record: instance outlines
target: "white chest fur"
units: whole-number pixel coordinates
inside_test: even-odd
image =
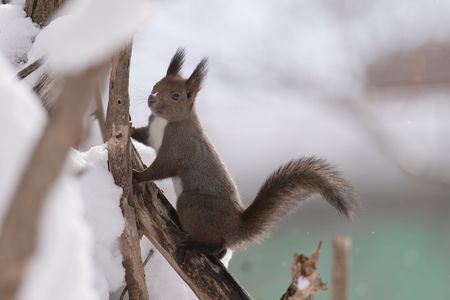
[[[155,117],[151,122],[151,124],[149,124],[149,128],[150,144],[157,154],[161,146],[164,135],[165,129],[167,124],[167,120],[159,117]],[[178,197],[183,191],[182,180],[178,177],[173,177],[172,180],[175,192]]]
[[[161,146],[164,135],[164,132],[167,124],[167,120],[160,117],[155,117],[152,121],[149,127],[150,144],[154,149],[157,153]]]

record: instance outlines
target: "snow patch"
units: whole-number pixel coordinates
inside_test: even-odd
[[[76,72],[101,62],[110,57],[128,42],[144,19],[149,16],[150,6],[149,1],[139,0],[130,0],[126,1],[114,0],[80,0],[68,2],[59,13],[60,17],[53,20],[37,37],[30,56],[36,58],[43,56],[48,57],[49,67],[58,72]]]
[[[300,276],[297,280],[297,287],[301,290],[303,290],[309,287],[310,285],[310,281],[306,278],[302,276]]]
[[[34,38],[39,32],[38,26],[33,23],[30,18],[26,18],[25,13],[21,5],[5,4],[0,6],[0,52],[4,54],[6,58],[13,66],[17,67],[27,61],[27,53],[30,49]]]

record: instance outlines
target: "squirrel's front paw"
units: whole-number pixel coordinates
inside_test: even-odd
[[[143,179],[142,172],[136,170],[132,170],[132,179],[133,183],[139,183],[143,181],[145,181],[145,179]]]

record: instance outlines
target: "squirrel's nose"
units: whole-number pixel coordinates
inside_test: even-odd
[[[152,104],[156,102],[156,96],[160,93],[158,92],[154,92],[150,94],[148,100],[149,104]]]

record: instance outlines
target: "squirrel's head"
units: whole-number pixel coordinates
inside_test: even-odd
[[[202,59],[188,79],[181,77],[180,73],[184,60],[185,53],[183,49],[178,49],[170,62],[167,72],[165,77],[155,84],[148,99],[148,104],[154,115],[161,117],[169,121],[179,121],[187,118],[191,115],[197,93],[200,89],[207,72],[207,58]]]

